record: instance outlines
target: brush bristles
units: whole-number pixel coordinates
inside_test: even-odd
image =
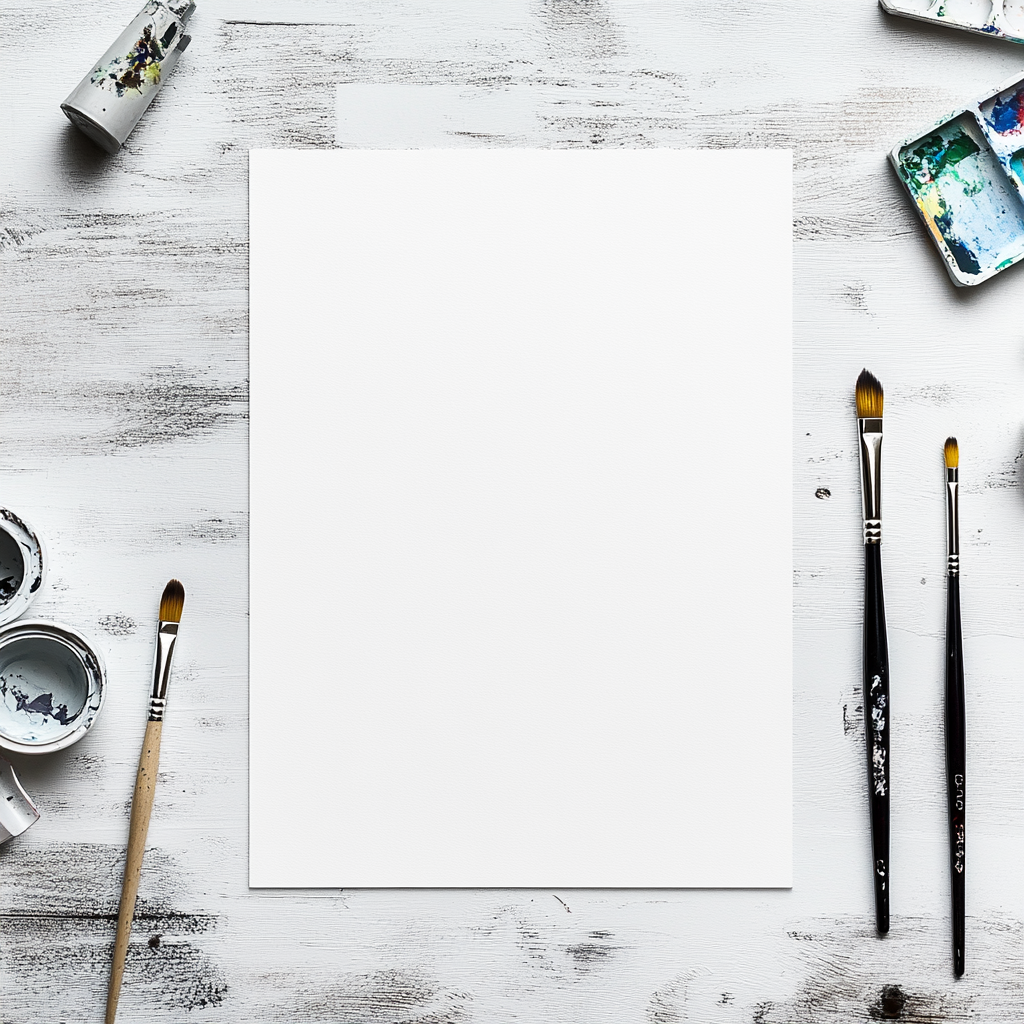
[[[958,468],[958,444],[956,438],[950,437],[945,441],[944,450],[945,465],[947,469]]]
[[[884,395],[882,385],[870,372],[864,369],[858,377],[856,385],[856,402],[858,418],[883,418],[883,403]]]
[[[159,617],[161,621],[180,623],[183,610],[185,596],[184,587],[178,580],[172,579],[167,584],[162,594]]]

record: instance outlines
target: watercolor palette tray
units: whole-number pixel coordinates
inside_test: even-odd
[[[975,286],[1024,258],[1024,78],[1019,76],[976,103],[945,118],[932,129],[893,148],[889,158],[940,252],[956,285]]]
[[[881,7],[888,13],[927,22],[1024,43],[1024,0],[880,0]]]

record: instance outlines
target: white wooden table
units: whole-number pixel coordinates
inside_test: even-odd
[[[955,292],[883,159],[888,147],[1024,66],[1024,52],[1010,45],[885,17],[870,0],[707,3],[594,0],[410,1],[200,0],[190,50],[122,154],[108,159],[66,124],[57,106],[134,13],[132,4],[0,0],[0,323],[2,503],[29,518],[50,542],[52,582],[32,613],[81,627],[103,646],[110,671],[109,702],[94,732],[62,755],[16,763],[45,816],[28,834],[0,849],[0,1020],[5,1024],[101,1020],[134,772],[144,725],[156,603],[168,577],[183,579],[189,592],[165,732],[161,776],[119,1019],[127,1021],[311,1022],[610,1021],[681,1022],[1019,1021],[1024,1013],[1024,489],[1023,273],[1015,269],[974,292]],[[247,288],[246,151],[252,147],[368,145],[791,147],[796,164],[795,487],[795,884],[792,891],[248,891],[246,883],[246,542]],[[884,942],[873,935],[859,662],[862,556],[852,383],[866,364],[886,385],[885,565],[893,687],[893,930]],[[969,702],[968,975],[954,983],[950,960],[941,691],[944,620],[942,442],[952,432],[961,440],[964,623]],[[730,270],[738,287],[758,270],[756,181],[751,184],[751,245]],[[736,466],[735,501],[757,503]]]

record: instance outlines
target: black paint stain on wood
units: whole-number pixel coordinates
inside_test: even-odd
[[[248,386],[203,379],[189,372],[167,370],[145,375],[136,382],[116,386],[111,383],[94,396],[94,402],[108,402],[117,424],[104,439],[108,449],[130,449],[154,444],[175,442],[212,431],[226,420],[245,421],[248,417]]]
[[[219,543],[227,541],[236,540],[246,532],[247,513],[237,512],[230,517],[220,516],[210,517],[190,524],[183,529],[168,530],[167,540],[171,540],[172,531],[178,544],[196,541]]]
[[[907,1003],[907,996],[898,985],[886,985],[882,990],[876,1003],[869,1007],[869,1013],[872,1018],[878,1020],[902,1020]]]
[[[586,940],[567,945],[564,950],[569,957],[576,971],[585,973],[603,965],[614,957],[621,948],[611,944],[608,940],[612,937],[610,931],[591,931]]]
[[[109,972],[117,918],[116,912],[98,914],[66,914],[58,912],[47,913],[0,914],[0,973],[11,981],[11,991],[32,994],[51,986],[54,978],[60,977],[62,988],[79,991],[102,986]],[[125,970],[123,1002],[125,1006],[191,1010],[221,1003],[228,992],[228,982],[222,971],[192,937],[213,929],[217,919],[212,915],[167,912],[155,914],[144,910],[136,914]],[[5,998],[5,1011],[14,1007],[7,1005],[17,1000]]]
[[[585,969],[600,963],[611,956],[614,950],[608,946],[589,942],[581,942],[566,947],[566,951],[578,967]]]
[[[603,0],[543,0],[540,9],[548,40],[553,50],[574,67],[591,65],[618,57],[626,53],[622,33]]]
[[[353,79],[351,67],[373,30],[345,24],[319,24],[315,29],[305,24],[279,23],[268,33],[266,23],[241,20],[223,21],[217,45],[227,52],[245,52],[251,56],[244,64],[231,66],[213,85],[230,105],[232,119],[247,150],[258,137],[267,145],[335,146],[335,86]],[[444,61],[431,62],[443,67]]]
[[[18,388],[22,415],[32,421],[49,423],[47,437],[50,450],[59,450],[62,455],[104,454],[186,442],[244,422],[248,419],[248,384],[225,381],[188,367],[141,372],[124,380],[82,381],[76,393],[63,396],[55,419],[53,396],[38,375],[25,374],[23,370],[12,366],[11,377]],[[12,438],[12,445],[30,446],[39,443],[29,434]]]
[[[7,223],[0,226],[0,251],[7,249],[12,249],[26,244],[30,239],[44,230],[41,226],[28,226],[23,222],[16,226]],[[1,220],[4,215],[0,215]]]
[[[687,983],[693,979],[689,976],[679,976],[653,993],[646,1009],[646,1017],[649,1024],[680,1024],[689,1018],[686,1010],[687,994]]]
[[[315,991],[302,994],[296,1006],[282,1011],[280,1015],[269,1019],[310,1024],[434,1024],[459,1024],[469,1018],[468,994],[442,989],[435,980],[419,972],[390,969],[367,974],[353,975],[318,987]]]
[[[159,938],[158,945],[154,947],[152,941],[131,943],[125,974],[125,992],[121,1002],[139,1007],[157,1006],[188,1011],[220,1005],[228,994],[228,984],[222,972],[197,945],[169,934]]]
[[[843,704],[843,730],[845,735],[853,735],[854,737],[863,736],[863,709],[862,705],[857,705]]]
[[[839,297],[844,304],[855,310],[868,312],[867,297],[868,285],[862,282],[854,284],[846,284],[842,286],[839,292]]]
[[[52,987],[54,978],[101,1006],[115,936],[124,848],[110,845],[57,843],[37,847],[27,842],[0,847],[0,975],[12,981],[5,989],[4,1012],[18,1020],[36,1004],[39,992]],[[184,909],[189,902],[187,881],[179,865],[158,848],[148,849],[126,966],[122,1004],[137,1009],[147,1007],[186,1011],[221,1004],[229,990],[226,976],[203,948],[202,937],[217,927],[218,916]]]
[[[1007,465],[988,474],[982,484],[983,488],[996,490],[1017,488],[1020,482],[1019,477],[1019,461],[1022,455],[1018,455],[1012,464]]]
[[[98,623],[101,629],[113,636],[126,636],[134,634],[137,628],[136,622],[128,616],[117,614],[112,614],[101,617]]]
[[[1015,457],[1013,463],[1013,470],[1015,482],[1015,486],[1020,487],[1021,476],[1024,472],[1024,449],[1021,449]],[[1024,443],[1024,437],[1021,437],[1021,443]]]
[[[850,1024],[854,1022],[899,1021],[905,1024],[962,1024],[979,1021],[994,1024],[1017,1022],[1024,993],[1024,961],[1019,941],[1022,923],[1016,919],[977,916],[971,920],[972,954],[967,977],[955,982],[949,952],[948,920],[945,916],[903,918],[883,942],[876,937],[869,909],[860,921],[848,917],[817,920],[786,932],[794,944],[791,957],[783,955],[788,970],[804,979],[792,998],[757,1002],[748,1011],[755,1024]],[[915,965],[912,979],[900,978],[901,965]]]
[[[20,842],[0,846],[0,913],[42,915],[52,913],[100,919],[117,913],[125,854],[124,845],[51,842],[45,845]],[[190,902],[187,874],[177,860],[160,847],[147,848],[136,917],[195,917],[184,912]]]
[[[543,936],[539,930],[524,919],[517,919],[515,923],[516,939],[516,945],[523,955],[527,964],[533,968],[548,971],[556,971],[556,966],[553,956],[552,946],[549,940]]]

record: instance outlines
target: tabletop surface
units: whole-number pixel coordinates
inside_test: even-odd
[[[102,1020],[135,769],[144,728],[156,605],[165,580],[177,575],[189,591],[164,734],[159,784],[118,1020],[239,1022],[682,1021],[779,1024],[891,1020],[1018,1022],[1024,994],[1024,594],[1021,559],[1024,348],[1019,267],[972,291],[955,290],[884,159],[889,148],[1022,68],[1024,52],[1007,43],[888,17],[872,1],[742,0],[730,4],[597,0],[343,2],[224,0],[201,1],[182,62],[118,157],[105,157],[65,122],[58,105],[136,11],[112,0],[82,5],[0,0],[1,176],[2,503],[29,519],[47,539],[53,573],[32,614],[80,627],[106,652],[110,700],[92,734],[63,754],[14,761],[44,816],[26,835],[0,848],[0,1020],[6,1024]],[[778,446],[795,470],[794,886],[791,891],[256,891],[247,890],[247,151],[252,148],[345,146],[710,147],[792,149],[795,169],[794,437]],[[885,568],[892,679],[892,932],[882,941],[873,933],[860,676],[862,557],[852,384],[866,365],[886,385]],[[942,440],[960,437],[964,633],[968,691],[968,974],[951,977],[942,731],[942,678],[945,595]],[[758,274],[756,188],[749,192],[751,244],[723,274]],[[737,465],[735,499],[757,506]]]

